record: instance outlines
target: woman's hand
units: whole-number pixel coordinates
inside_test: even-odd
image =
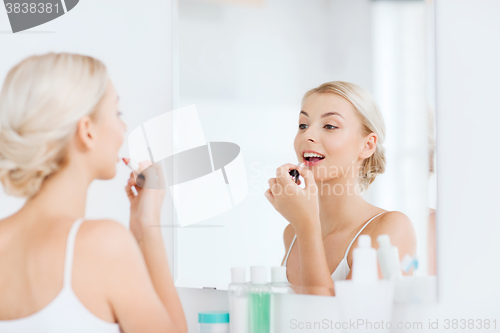
[[[322,236],[319,214],[318,189],[311,171],[303,167],[298,167],[299,174],[305,179],[305,187],[303,188],[294,183],[289,174],[289,170],[297,168],[292,164],[286,164],[277,169],[277,178],[271,178],[269,181],[270,188],[265,193],[267,198],[278,212],[280,212],[290,223],[293,227],[296,233],[299,246],[299,257],[301,285],[311,287],[322,287],[318,289],[324,291],[333,290],[333,284],[326,257]]]
[[[298,168],[293,164],[289,163],[277,168],[277,178],[270,178],[268,182],[270,187],[265,193],[266,197],[274,207],[283,217],[289,221],[297,232],[303,229],[313,226],[319,226],[319,214],[318,189],[311,171],[303,167],[298,167],[299,174],[305,179],[305,186],[303,189],[295,183],[289,174],[289,170]]]
[[[130,229],[139,243],[141,242],[147,226],[160,223],[161,210],[165,194],[165,183],[163,173],[161,167],[148,161],[140,163],[140,172],[144,172],[144,176],[146,177],[145,184],[141,184],[143,187],[138,186],[136,182],[138,175],[134,175],[134,172],[131,173],[125,188],[130,204]],[[133,192],[132,186],[136,189],[137,195]]]

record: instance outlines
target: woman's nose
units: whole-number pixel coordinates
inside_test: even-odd
[[[308,142],[313,142],[317,141],[317,139],[313,131],[308,131],[306,134],[306,138]]]

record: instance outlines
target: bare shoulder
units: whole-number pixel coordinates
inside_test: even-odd
[[[98,272],[100,276],[106,276],[100,283],[106,294],[110,294],[117,283],[115,277],[119,279],[123,274],[128,274],[131,269],[137,270],[144,265],[138,244],[129,229],[118,222],[110,220],[86,220],[80,227],[75,245],[75,255],[79,256],[82,269]]]
[[[82,224],[78,233],[81,234],[82,238],[91,238],[95,240],[101,239],[106,240],[110,242],[118,241],[122,241],[128,237],[130,233],[128,229],[123,225],[117,221],[109,220],[85,220]]]
[[[98,261],[100,259],[105,261],[111,257],[115,258],[125,255],[127,249],[133,248],[135,245],[133,236],[129,230],[123,225],[118,222],[111,220],[87,220],[82,223],[78,232],[78,241],[85,250],[90,254],[94,254]]]
[[[368,226],[365,233],[371,236],[373,246],[378,248],[378,244],[375,239],[380,235],[385,234],[389,234],[392,244],[398,246],[398,248],[405,248],[407,252],[414,253],[416,249],[416,234],[414,226],[409,217],[403,213],[398,211],[390,211],[383,214]]]
[[[389,211],[376,218],[363,230],[361,234],[365,234],[371,236],[372,247],[377,248],[379,247],[377,239],[378,236],[384,234],[388,234],[390,238],[391,244],[397,247],[400,258],[401,259],[407,254],[414,256],[416,253],[416,233],[412,222],[408,216],[401,212],[397,211]],[[357,237],[349,251],[348,256],[348,263],[351,268],[352,266],[352,250],[357,247],[359,237]]]
[[[390,211],[385,213],[378,217],[378,221],[373,221],[369,226],[370,228],[367,227],[367,233],[381,234],[388,233],[395,235],[400,234],[406,234],[415,232],[413,224],[409,217],[403,213],[398,211]]]
[[[98,272],[99,276],[105,277],[95,284],[101,291],[111,308],[115,320],[119,322],[124,332],[139,332],[144,331],[144,327],[162,327],[162,331],[166,331],[171,324],[168,314],[155,289],[142,253],[132,233],[123,225],[117,222],[109,220],[87,220],[81,225],[82,231],[81,240],[83,245],[89,252],[86,262],[88,271]],[[88,260],[95,257],[94,261]],[[91,263],[91,268],[87,265]]]

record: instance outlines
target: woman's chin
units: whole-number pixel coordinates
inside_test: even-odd
[[[307,166],[306,165],[307,169],[311,170],[313,174],[316,181],[322,180],[327,181],[330,177],[331,179],[329,171],[330,168],[326,165],[319,164],[317,165],[311,166]]]
[[[104,171],[98,178],[100,180],[108,180],[113,179],[116,175],[117,173],[116,166],[113,166],[113,168],[109,168],[109,169]]]

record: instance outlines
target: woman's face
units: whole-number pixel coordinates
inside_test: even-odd
[[[96,139],[94,158],[92,159],[97,167],[97,179],[110,179],[114,177],[116,173],[116,164],[120,159],[118,155],[119,150],[123,142],[126,129],[126,124],[120,119],[121,113],[119,110],[119,98],[111,81],[110,80],[105,94],[101,100],[93,118],[95,119]]]
[[[299,118],[298,132],[294,141],[294,147],[298,160],[305,163],[306,167],[312,171],[316,181],[327,181],[331,179],[340,177],[357,179],[359,167],[364,158],[363,153],[368,137],[362,135],[362,125],[352,104],[338,95],[330,93],[313,93],[305,99]],[[319,158],[312,154],[320,154]]]

